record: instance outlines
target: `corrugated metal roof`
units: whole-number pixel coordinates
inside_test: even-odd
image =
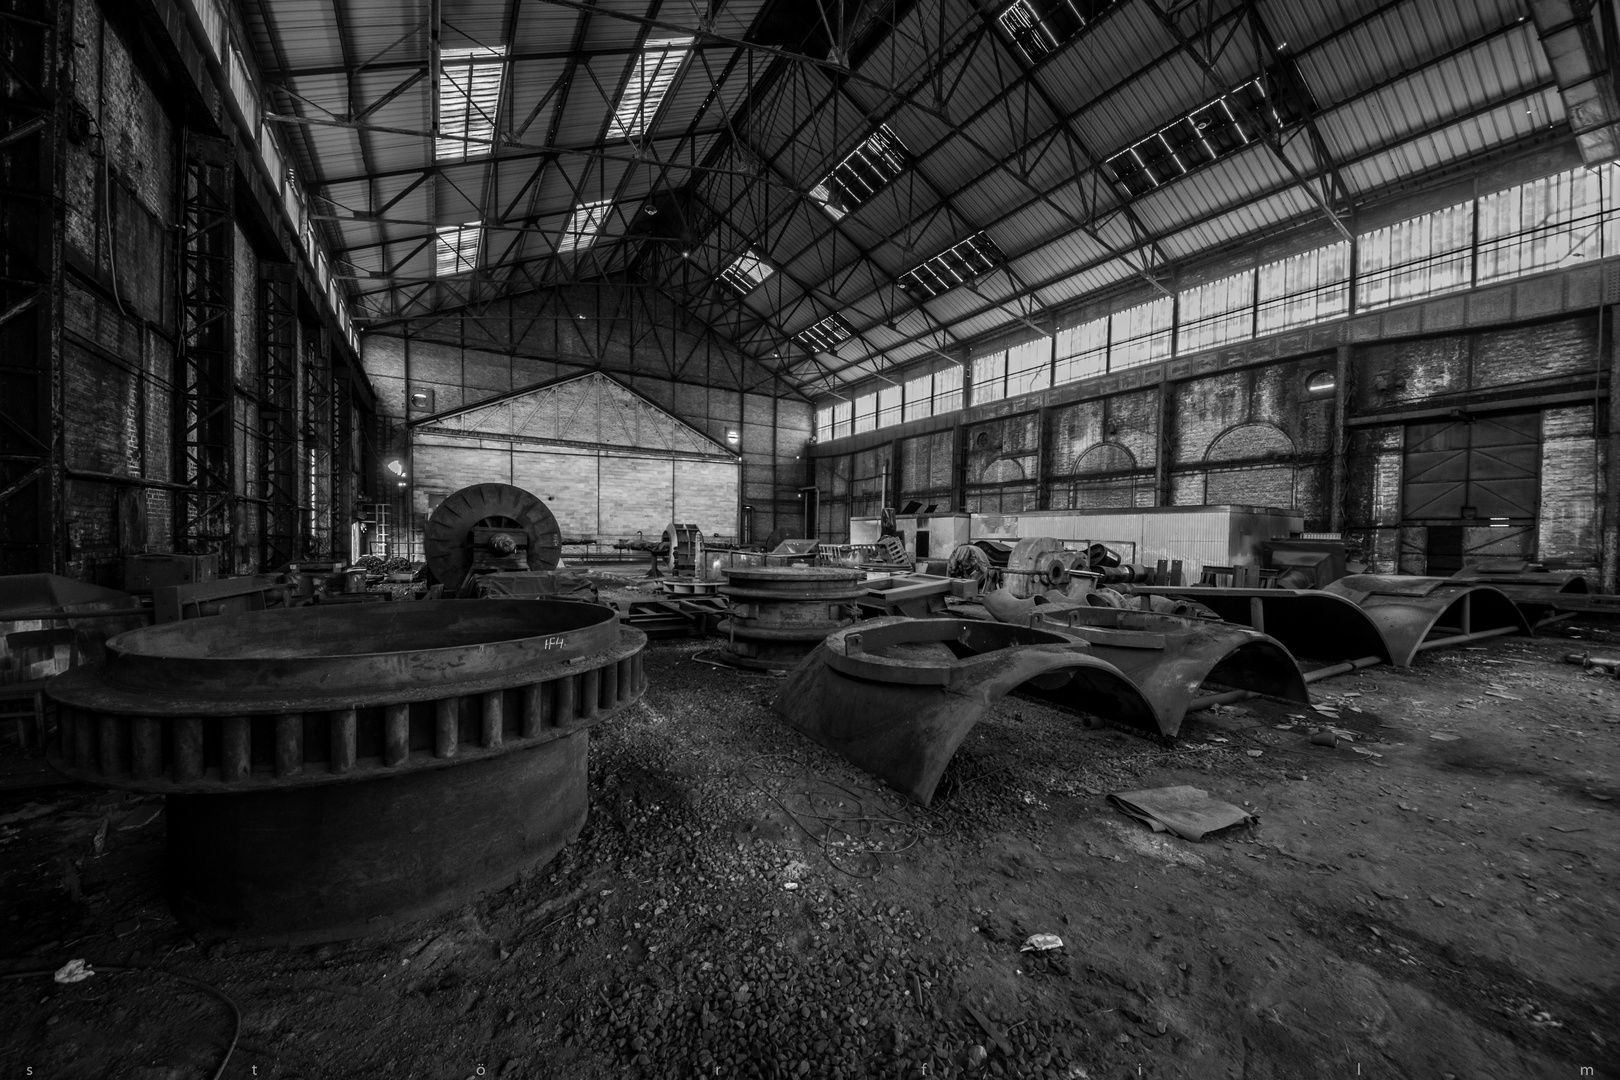
[[[734,320],[745,350],[776,350],[786,336],[838,310],[855,330],[831,364],[892,365],[1016,324],[1019,305],[1073,305],[1135,278],[1144,238],[1178,266],[1323,212],[1271,149],[1239,150],[1136,196],[1093,166],[1260,72],[1257,43],[1272,40],[1309,90],[1326,160],[1295,129],[1281,151],[1307,176],[1335,167],[1354,201],[1365,204],[1533,139],[1562,139],[1563,106],[1521,0],[1261,0],[1184,4],[1171,15],[1149,3],[1123,2],[1034,64],[973,0],[920,0],[891,28],[879,13],[858,70],[840,75],[824,65],[829,45],[791,0],[738,0],[721,4],[705,36],[693,8],[642,0],[599,0],[590,7],[526,0],[508,28],[509,7],[476,0],[443,0],[443,48],[483,45],[507,50],[498,114],[501,149],[470,146],[467,162],[435,162],[428,37],[418,7],[365,0],[241,0],[274,112],[308,120],[284,125],[291,165],[308,186],[342,273],[395,275],[352,282],[380,315],[419,281],[432,280],[434,226],[486,221],[482,272],[503,279],[502,262],[543,259],[580,200],[614,199],[611,222],[568,272],[593,273],[684,244],[700,279],[688,302],[697,317]],[[883,123],[911,153],[904,170],[839,217],[805,195]],[[643,42],[696,37],[640,140],[628,140],[610,121]],[[1007,255],[1008,269],[922,302],[895,287],[899,274],[980,230]],[[623,234],[648,199],[687,189],[705,234],[644,243]],[[779,272],[741,299],[710,288],[726,261],[750,246]],[[783,59],[782,28],[795,20],[811,62]],[[768,50],[737,44],[748,37],[772,42]]]

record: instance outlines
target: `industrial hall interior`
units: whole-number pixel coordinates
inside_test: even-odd
[[[73,1080],[1509,1080],[1620,1079],[1620,0],[0,0],[0,1076]]]

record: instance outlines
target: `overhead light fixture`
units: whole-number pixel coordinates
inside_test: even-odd
[[[388,471],[397,476],[405,476],[405,471],[404,464],[400,458],[390,459],[386,464]]]
[[[726,441],[734,446],[740,442],[740,433],[734,429],[728,429],[726,432]]]

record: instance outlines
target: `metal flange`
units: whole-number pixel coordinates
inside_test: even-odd
[[[730,600],[729,616],[716,628],[728,637],[729,660],[748,667],[777,668],[794,666],[831,632],[854,623],[858,610],[856,603],[866,595],[860,587],[866,575],[856,568],[796,567],[734,567],[725,571],[727,583],[719,592]]]
[[[176,915],[202,933],[274,941],[308,941],[350,936],[454,907],[556,854],[586,822],[588,728],[641,697],[645,634],[621,625],[610,607],[545,600],[469,600],[305,608],[193,620],[134,631],[109,639],[107,663],[66,673],[49,688],[61,718],[51,760],[62,772],[93,783],[166,795],[169,895]]]
[[[642,694],[644,633],[620,624],[611,609],[577,603],[485,600],[310,608],[166,624],[111,638],[106,665],[77,668],[53,681],[49,693],[58,704],[59,736],[51,761],[60,771],[88,782],[157,793],[197,793],[303,787],[436,767],[520,750],[588,727]],[[406,647],[371,652],[367,639]],[[333,652],[340,642],[360,651]]]

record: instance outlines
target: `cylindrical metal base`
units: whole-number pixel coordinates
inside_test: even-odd
[[[720,622],[716,630],[728,638],[727,659],[735,665],[760,669],[790,668],[797,665],[831,632],[854,623],[857,612],[853,605],[862,595],[859,585],[865,575],[859,570],[825,567],[734,567],[726,571],[727,584],[719,591],[731,600],[730,617]]]
[[[587,810],[586,730],[513,753],[467,762],[455,768],[410,772],[360,783],[214,795],[167,796],[168,888],[175,915],[202,935],[294,943],[355,937],[455,908],[481,892],[507,885],[525,868],[548,861],[582,830]]]

